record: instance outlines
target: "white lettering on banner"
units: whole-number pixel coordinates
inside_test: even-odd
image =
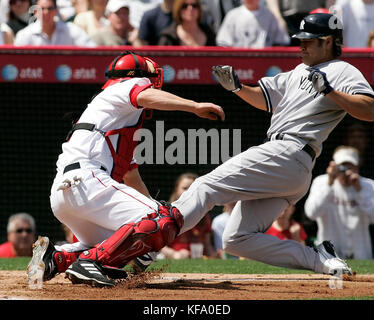
[[[37,68],[28,68],[30,67],[22,69],[21,70],[19,76],[22,79],[43,79],[43,70],[41,67]]]
[[[80,68],[78,69],[74,69],[73,74],[73,79],[83,79],[88,80],[92,79],[92,80],[96,79],[96,69],[94,68],[90,68],[88,69],[84,68]]]
[[[200,69],[196,68],[192,69],[183,68],[185,69],[179,69],[177,72],[177,74],[176,79],[181,80],[200,80]]]
[[[238,69],[234,71],[238,74],[239,79],[244,80],[253,80],[254,78],[254,70],[252,69]]]

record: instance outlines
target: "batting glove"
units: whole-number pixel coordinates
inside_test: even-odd
[[[222,86],[227,90],[233,92],[237,92],[241,90],[242,88],[242,84],[241,84],[239,79],[232,66],[226,65],[224,66],[221,65],[217,66],[213,66],[212,69],[213,74]]]
[[[332,91],[334,89],[330,86],[329,82],[326,77],[326,73],[325,73],[320,70],[316,68],[310,67],[309,66],[306,70],[310,71],[310,73],[308,77],[308,80],[312,82],[314,89],[318,92],[324,95],[326,95]]]

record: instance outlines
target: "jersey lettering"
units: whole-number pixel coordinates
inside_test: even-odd
[[[299,87],[297,88],[308,92],[309,94],[313,92],[311,91],[314,91],[314,98],[316,98],[319,94],[314,88],[312,82],[308,80],[308,77],[304,77],[302,76],[300,80]]]

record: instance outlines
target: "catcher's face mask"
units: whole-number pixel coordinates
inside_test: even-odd
[[[153,75],[150,79],[156,89],[161,89],[163,84],[163,69],[154,61],[147,57],[145,57],[146,62],[148,67],[148,71],[152,73]]]

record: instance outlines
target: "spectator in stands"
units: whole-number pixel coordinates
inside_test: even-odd
[[[215,217],[212,221],[212,225],[213,239],[214,247],[217,253],[218,258],[224,259],[223,258],[229,257],[229,255],[224,252],[222,248],[222,236],[228,220],[229,220],[232,211],[236,203],[237,202],[233,202],[226,204],[223,208],[223,212]]]
[[[9,0],[0,0],[0,26],[2,23],[6,23],[8,21],[9,5]]]
[[[355,148],[359,151],[360,161],[359,165],[360,167],[360,173],[364,176],[369,178],[374,179],[374,164],[371,158],[373,156],[373,152],[368,148],[369,144],[369,140],[367,128],[363,124],[358,122],[355,122],[346,128],[344,139],[344,144]]]
[[[344,2],[341,6],[342,22],[344,29],[343,28],[344,35],[344,45],[347,47],[367,47],[367,40],[370,32],[374,27],[374,0],[352,0]],[[339,2],[336,3],[339,5]]]
[[[257,0],[243,0],[243,5],[233,9],[228,12],[225,17],[218,32],[216,39],[217,45],[221,46],[238,47],[243,47],[260,48],[277,45],[287,45],[290,43],[290,39],[286,31],[278,22],[269,9]]]
[[[137,30],[130,24],[129,15],[129,0],[109,0],[107,7],[108,15],[109,26],[103,28],[93,35],[92,39],[97,45],[104,46],[131,45],[137,36]]]
[[[31,15],[29,11],[31,4],[31,0],[9,0],[9,15],[7,24],[11,29],[13,33],[14,37],[16,35],[18,31],[24,28],[28,25],[30,21]]]
[[[374,48],[374,29],[372,29],[369,34],[368,36],[367,43],[367,47],[372,48]]]
[[[104,27],[109,25],[111,23],[107,19],[105,15],[106,7],[109,0],[90,0],[90,10],[77,14],[74,19],[74,23],[80,27],[90,36],[92,36],[99,31]]]
[[[316,220],[318,228],[317,237],[317,242],[328,240],[332,241],[339,256],[344,259],[372,259],[372,253],[371,241],[369,231],[369,224],[374,222],[374,181],[359,175],[359,153],[357,149],[347,146],[340,146],[334,151],[333,158],[326,171],[326,174],[316,177],[312,183],[309,195],[305,203],[305,214],[312,220]]]
[[[73,0],[72,3],[73,7],[74,5],[74,10],[75,14],[69,17],[65,20],[63,21],[68,22],[74,22],[76,16],[80,14],[81,13],[89,11],[91,8],[90,4],[89,4],[88,0]]]
[[[242,0],[202,0],[202,6],[204,11],[209,13],[212,17],[213,21],[213,30],[216,34],[217,33],[222,22],[228,11],[229,11],[234,8],[238,7],[242,4]]]
[[[292,218],[296,208],[292,203],[283,211],[278,219],[274,221],[270,228],[264,233],[272,235],[282,240],[291,239],[299,242],[305,245],[305,240],[307,239],[307,235],[302,225],[294,220]]]
[[[154,8],[162,2],[162,0],[131,0],[130,3],[130,23],[138,30],[140,26],[140,22],[145,12],[150,10]]]
[[[1,23],[0,26],[0,45],[6,44],[4,45],[9,45],[13,44],[14,40],[13,32],[10,28],[6,23]]]
[[[17,33],[14,44],[20,46],[27,46],[64,45],[93,47],[96,45],[81,28],[70,22],[64,22],[58,19],[58,11],[56,5],[56,0],[37,0],[36,4],[40,7],[36,12],[37,20]]]
[[[191,243],[199,243],[203,244],[203,255],[210,257],[215,257],[217,256],[212,244],[211,235],[212,230],[211,227],[211,220],[208,212],[194,228],[178,236],[170,246],[166,246],[161,249],[161,256],[172,259],[182,259],[189,258],[191,253],[190,247]],[[192,183],[192,182],[199,176],[193,173],[184,173],[177,178],[174,189],[172,193],[169,201],[172,202],[178,199],[183,192],[187,190]]]
[[[303,0],[266,0],[267,6],[276,18],[279,23],[283,29],[287,30],[290,37],[298,32],[301,20],[313,10],[317,8],[326,8],[327,3],[332,4],[327,0],[311,0],[307,1]],[[298,46],[298,40],[291,38],[291,46]]]
[[[35,221],[33,217],[29,214],[25,213],[18,213],[9,217],[8,222],[7,229],[8,241],[0,245],[0,258],[10,258],[22,256],[32,256],[32,246],[34,241],[35,233]]]
[[[147,45],[157,45],[161,31],[173,23],[172,11],[174,0],[164,0],[161,4],[152,9],[148,11],[144,12],[143,16],[140,22],[139,32],[138,37],[134,43],[134,45],[138,46]]]
[[[174,20],[172,24],[161,32],[158,45],[188,46],[192,47],[205,46],[215,46],[215,34],[209,26],[203,23],[203,12],[200,0],[175,0],[172,12]]]
[[[75,0],[56,0],[56,4],[59,14],[60,18],[64,21],[70,21],[75,18],[76,13],[74,4]]]
[[[359,159],[360,157],[359,168],[360,174],[365,177],[372,179],[374,179],[374,163],[372,160],[374,155],[374,151],[372,148],[368,148],[369,144],[369,140],[368,131],[366,127],[361,122],[355,122],[346,128],[344,139],[344,144],[356,148],[359,152]],[[374,223],[369,226],[370,237],[371,235],[372,248],[374,254]]]

